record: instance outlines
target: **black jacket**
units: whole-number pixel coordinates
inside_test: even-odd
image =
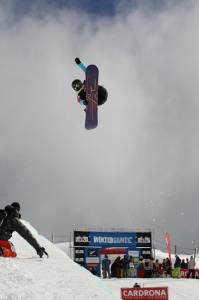
[[[0,240],[8,240],[11,238],[14,231],[18,233],[21,236],[38,252],[41,247],[33,236],[29,230],[20,220],[17,216],[8,216],[6,217],[5,217],[0,227]]]

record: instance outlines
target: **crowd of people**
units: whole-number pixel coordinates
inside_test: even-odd
[[[111,261],[107,254],[105,255],[102,261],[102,274],[103,278],[134,278],[138,277],[143,278],[151,278],[166,277],[181,278],[181,270],[185,270],[185,277],[190,278],[197,278],[195,271],[196,264],[193,256],[190,257],[190,259],[181,259],[177,254],[175,257],[175,261],[173,265],[169,258],[164,258],[161,263],[158,259],[153,260],[152,256],[150,259],[145,259],[142,257],[136,259],[131,256],[124,255],[123,257],[119,256],[111,263]]]

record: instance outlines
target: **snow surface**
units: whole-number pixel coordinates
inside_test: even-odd
[[[23,222],[31,231],[42,246],[44,246],[49,254],[49,258],[40,259],[33,248],[17,234],[14,234],[12,240],[16,248],[18,254],[17,258],[4,258],[0,257],[0,300],[27,300],[31,299],[40,300],[65,300],[120,300],[120,287],[132,287],[135,281],[146,287],[155,286],[168,286],[169,290],[170,300],[179,300],[183,299],[190,300],[199,300],[199,281],[195,279],[174,279],[170,278],[166,279],[161,278],[157,279],[100,279],[89,272],[72,261],[66,253],[68,253],[68,243],[63,243],[57,246],[53,244],[45,238],[37,233],[38,232],[25,221]],[[168,256],[159,251],[155,254],[161,258]]]
[[[22,221],[28,227],[39,242],[41,246],[45,247],[49,255],[49,258],[40,259],[33,248],[15,232],[11,241],[12,241],[16,248],[18,254],[17,258],[6,258],[0,257],[0,300],[30,300],[28,299],[43,300],[47,299],[50,300],[60,300],[64,299],[71,300],[115,300],[120,299],[119,294],[105,285],[102,280],[95,276],[85,269],[72,261],[68,256],[68,255],[46,239],[38,234],[35,229],[31,227],[29,223]]]

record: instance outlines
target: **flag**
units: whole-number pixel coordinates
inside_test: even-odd
[[[165,235],[165,240],[167,245],[168,255],[171,262],[171,238],[169,233],[167,231]]]

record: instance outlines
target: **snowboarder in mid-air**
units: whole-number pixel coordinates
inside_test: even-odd
[[[96,128],[98,124],[98,105],[101,105],[105,103],[107,99],[108,95],[107,90],[103,87],[99,85],[98,84],[99,71],[97,66],[92,64],[87,66],[87,67],[81,62],[79,58],[76,58],[75,61],[80,68],[85,72],[85,79],[83,82],[79,79],[75,79],[72,83],[72,87],[77,93],[77,99],[80,104],[84,107],[84,110],[86,114],[85,119],[85,128],[89,130],[92,129]]]
[[[17,255],[13,244],[9,241],[12,236],[13,232],[17,232],[21,237],[23,237],[36,251],[40,258],[41,257],[45,254],[48,258],[48,255],[44,248],[39,245],[39,244],[27,227],[21,222],[20,205],[18,202],[14,202],[10,205],[6,205],[4,209],[0,209],[0,256],[7,257],[16,257]]]
[[[87,106],[89,101],[86,98],[86,88],[85,79],[83,82],[79,79],[75,79],[72,83],[72,88],[76,91],[77,95],[77,99],[81,106],[83,106],[85,109]],[[108,93],[107,91],[103,86],[99,85],[98,86],[98,105],[101,105],[105,103],[108,97]],[[79,58],[76,58],[75,61],[78,66],[85,72],[86,72],[87,67],[81,62]]]

